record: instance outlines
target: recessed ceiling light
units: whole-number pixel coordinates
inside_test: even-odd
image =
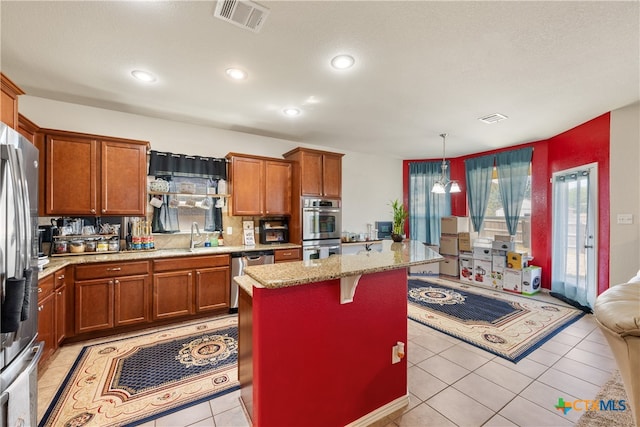
[[[241,69],[235,68],[229,68],[226,70],[226,74],[231,78],[235,80],[241,80],[246,79],[248,75],[247,72]]]
[[[149,72],[141,70],[135,70],[131,72],[132,76],[137,79],[144,82],[152,82],[156,81],[156,77],[152,74]]]
[[[352,56],[348,55],[337,55],[339,56],[335,56],[331,61],[331,64],[334,68],[339,69],[345,69],[349,68],[354,65],[355,61],[355,60]]]
[[[290,117],[293,117],[297,116],[301,114],[301,112],[299,109],[295,108],[285,108],[283,111],[284,114]]]

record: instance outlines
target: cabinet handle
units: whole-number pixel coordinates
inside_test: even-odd
[[[115,280],[115,284],[120,284],[119,280]]]
[[[92,208],[91,210],[90,208],[90,213],[95,214],[96,212],[96,210]]]
[[[189,271],[188,276],[191,277],[192,275],[191,271],[190,273]]]
[[[59,290],[57,293],[58,296],[61,296],[62,294],[61,290],[60,292]]]
[[[281,254],[284,256],[290,256],[293,254],[290,252],[286,252]]]
[[[102,209],[102,212],[103,214],[107,212],[107,210],[106,209]]]
[[[113,279],[112,281],[111,279],[109,282],[110,285],[113,285],[114,283]]]
[[[121,271],[121,267],[115,267],[113,268],[106,268],[106,271]]]
[[[38,287],[38,293],[42,293],[43,292],[42,288]]]
[[[196,273],[199,277],[201,273],[202,272],[198,271]]]
[[[38,311],[42,311],[44,307],[45,306],[42,305],[38,306]]]
[[[58,275],[58,280],[63,280],[65,277],[65,275],[60,275],[59,277]]]

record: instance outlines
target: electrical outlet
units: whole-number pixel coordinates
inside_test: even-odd
[[[233,228],[230,226],[228,226],[227,229],[226,234],[228,235],[232,235]]]

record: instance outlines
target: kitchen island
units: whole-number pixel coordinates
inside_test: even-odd
[[[385,241],[382,252],[372,252],[276,265],[248,267],[245,275],[235,278],[240,287],[239,322],[239,378],[241,385],[241,400],[253,426],[322,426],[367,425],[403,408],[408,402],[407,379],[407,364],[404,352],[395,346],[407,343],[407,267],[440,261],[442,257],[421,243],[410,241],[395,243]]]

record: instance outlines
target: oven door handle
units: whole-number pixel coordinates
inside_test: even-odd
[[[313,207],[309,207],[307,208],[303,208],[303,211],[305,212],[332,213],[340,213],[341,211],[340,209],[336,208],[323,208]]]

